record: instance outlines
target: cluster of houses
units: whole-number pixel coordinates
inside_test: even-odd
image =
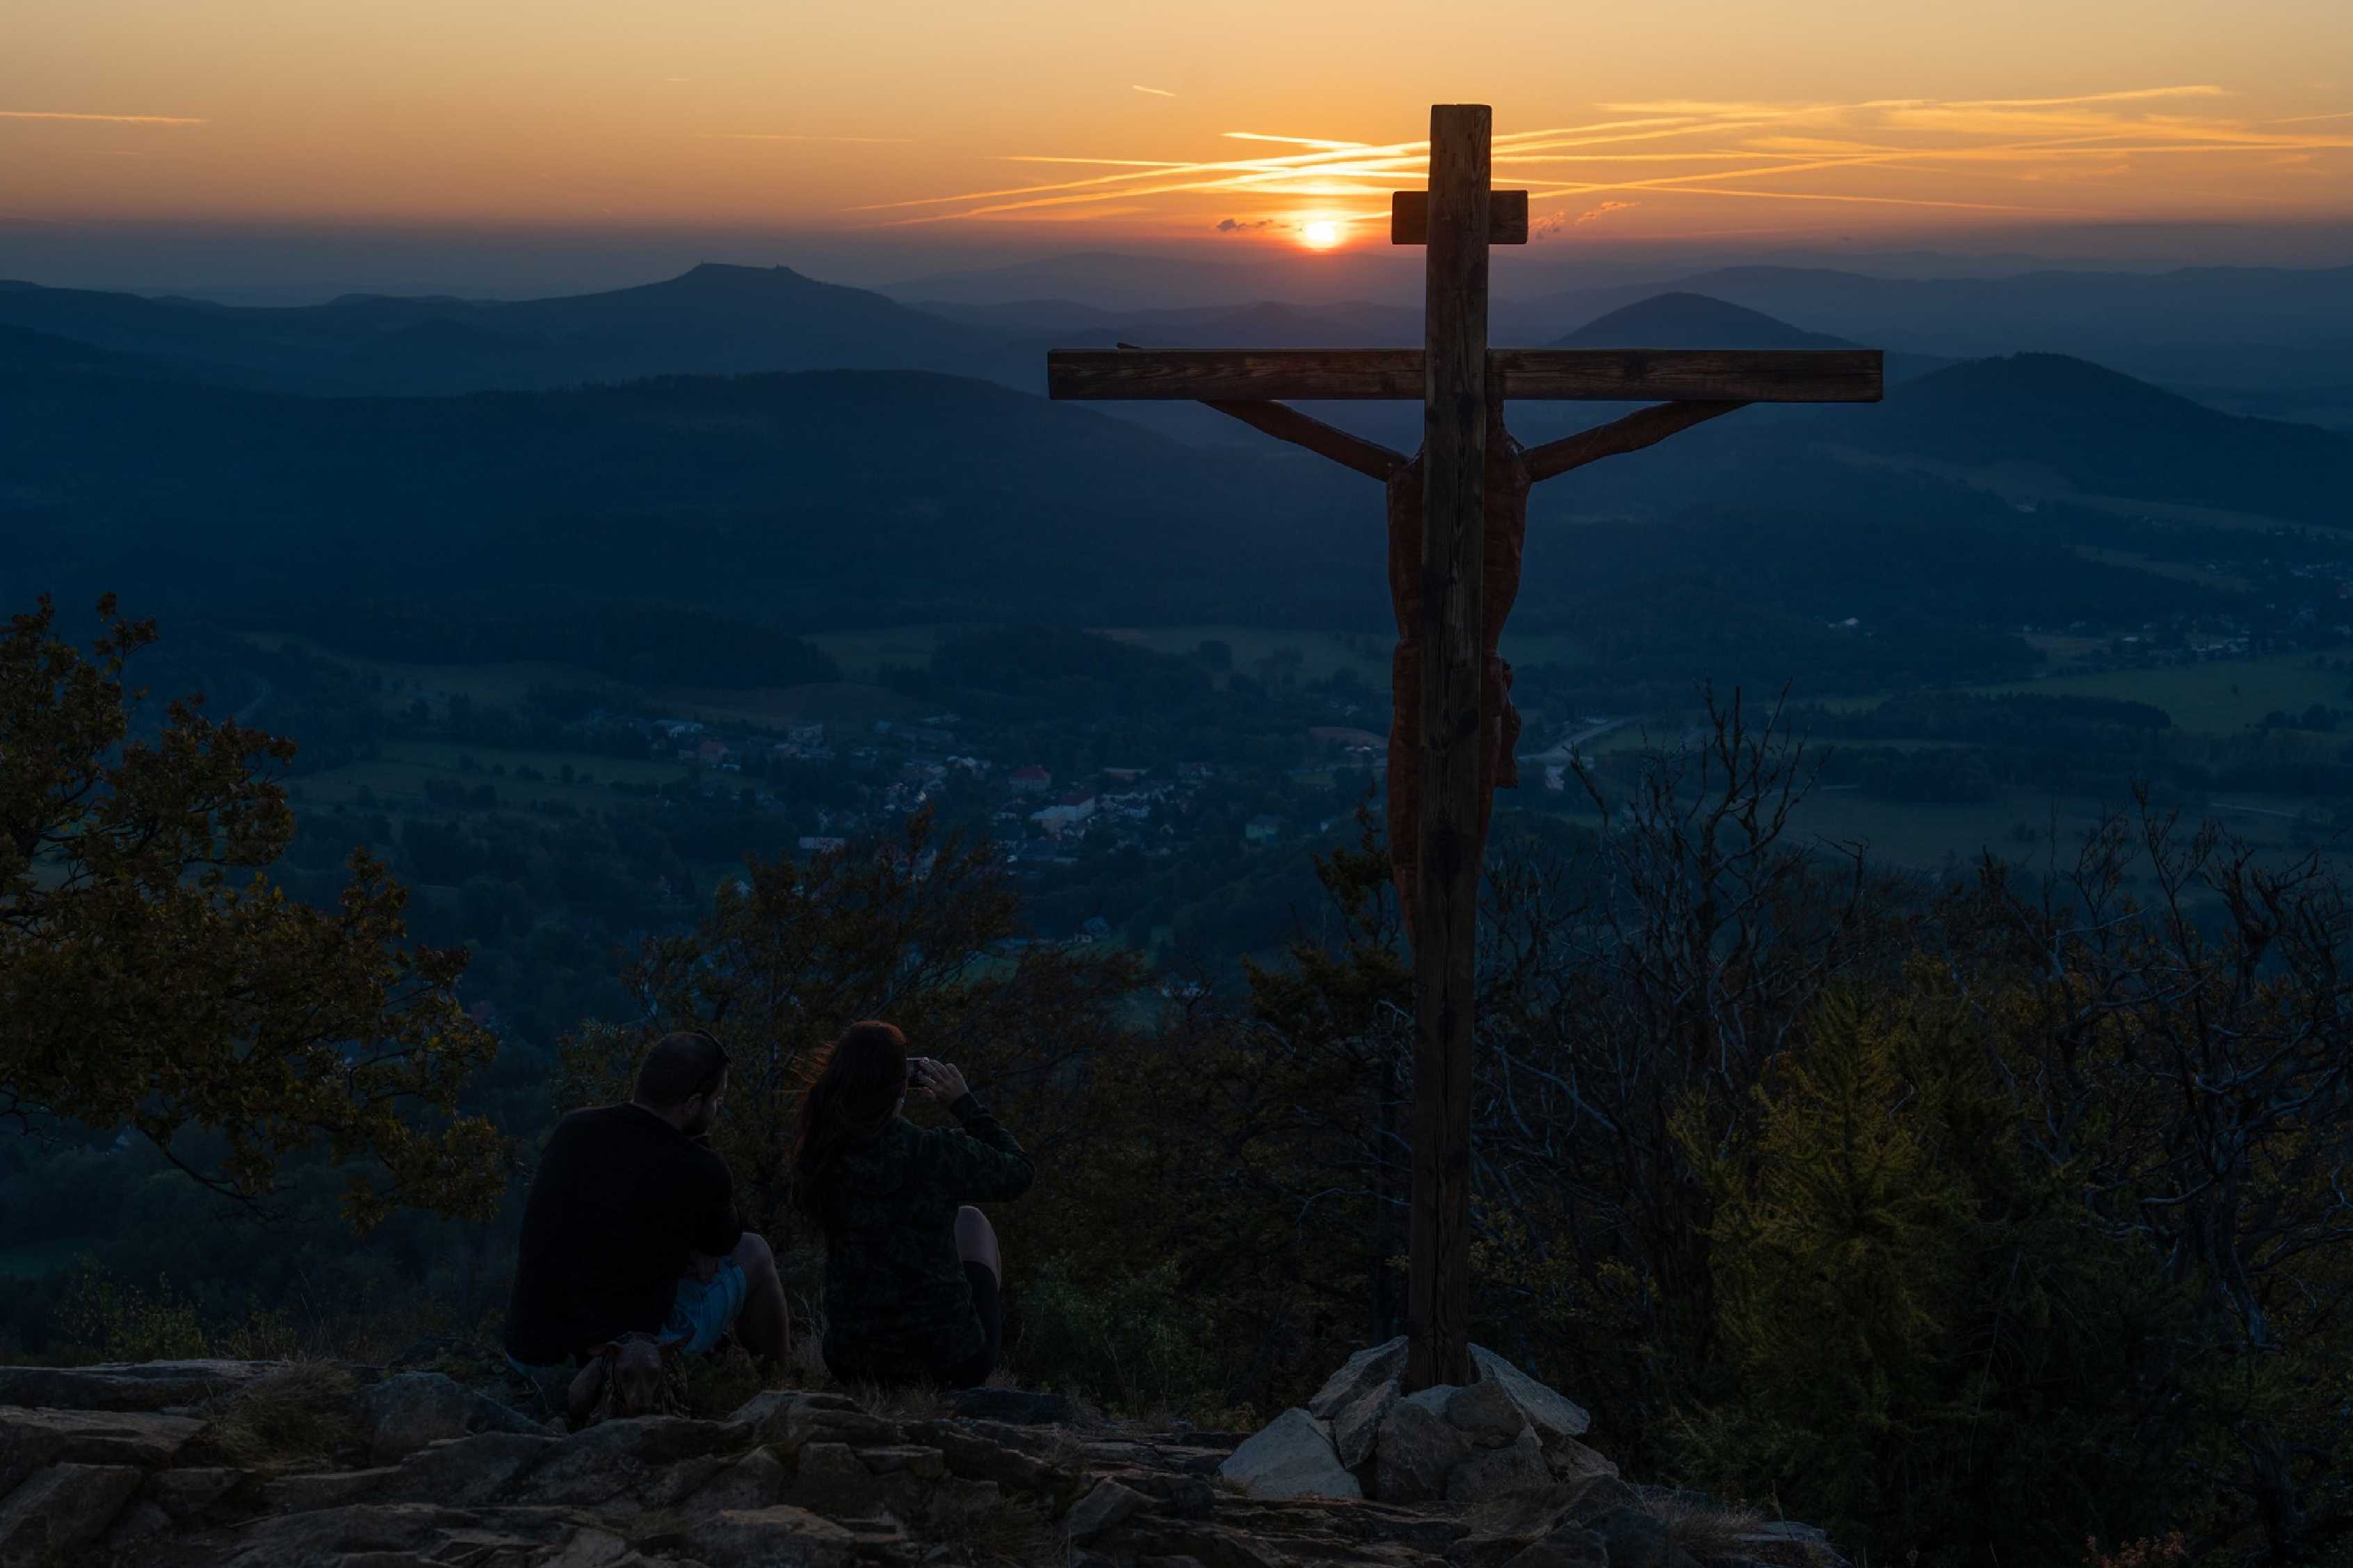
[[[1103,835],[1121,842],[1176,837],[1172,817],[1187,814],[1192,797],[1219,772],[1212,763],[1188,761],[1156,775],[1142,766],[1106,766],[1085,778],[1058,783],[1050,768],[1033,763],[1004,770],[960,747],[956,714],[937,714],[914,722],[874,721],[871,726],[797,721],[785,727],[782,737],[679,718],[627,716],[601,710],[588,715],[582,728],[629,728],[646,736],[652,747],[701,772],[700,794],[713,797],[738,792],[723,775],[750,772],[755,776],[782,763],[874,765],[889,752],[895,770],[881,791],[858,810],[818,810],[816,832],[799,837],[797,847],[811,855],[839,848],[876,816],[900,818],[919,808],[953,778],[1000,781],[1004,797],[996,816],[999,843],[1011,862],[1074,863],[1079,845]],[[1313,731],[1314,741],[1359,764],[1377,764],[1387,746],[1383,738],[1366,731],[1337,728]],[[1282,817],[1260,814],[1243,825],[1243,845],[1253,847],[1277,843],[1286,829]],[[753,785],[751,797],[765,809],[783,805],[770,791]]]
[[[1140,767],[1105,767],[1086,783],[1057,790],[1051,772],[1041,764],[1028,764],[1008,773],[1009,798],[996,817],[1008,829],[1025,823],[1038,833],[1008,840],[1007,847],[1017,858],[1062,858],[1074,842],[1104,831],[1128,835],[1173,808],[1182,811],[1185,801],[1217,772],[1211,763],[1182,763],[1172,777],[1151,780]],[[1174,832],[1163,822],[1163,834]]]

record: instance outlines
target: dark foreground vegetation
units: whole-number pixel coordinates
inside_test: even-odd
[[[1801,845],[1787,825],[1808,766],[1774,725],[1737,702],[1609,790],[1601,831],[1522,835],[1504,817],[1491,852],[1477,1105],[1475,1337],[1593,1409],[1593,1443],[1624,1466],[1827,1523],[1858,1558],[1938,1564],[2074,1563],[2179,1532],[2190,1558],[2273,1563],[2353,1561],[2352,977],[2353,904],[2318,860],[2266,859],[2143,800],[2071,848],[1928,882]],[[16,1284],[0,1323],[9,1360],[319,1351],[385,1359],[421,1341],[459,1351],[494,1343],[519,1194],[537,1140],[560,1109],[607,1094],[653,1036],[689,1020],[721,1032],[740,1067],[721,1142],[801,1305],[815,1296],[817,1259],[783,1202],[780,1133],[808,1049],[852,1018],[881,1013],[964,1069],[1038,1158],[1038,1187],[997,1216],[1008,1259],[1008,1357],[1028,1383],[1239,1426],[1303,1399],[1347,1352],[1401,1329],[1411,998],[1382,847],[1373,834],[1315,864],[1330,912],[1229,1003],[1173,985],[1111,945],[1002,948],[1022,927],[1021,894],[991,844],[916,813],[899,832],[807,861],[754,855],[736,883],[615,955],[597,1005],[556,1043],[505,1038],[467,1011],[464,951],[411,944],[399,883],[363,856],[330,900],[285,896],[280,864],[301,835],[279,781],[287,744],[187,708],[134,732],[122,668],[149,634],[124,624],[88,659],[41,613],[16,617],[0,649],[0,1247],[88,1252],[80,1267]],[[2123,706],[2069,717],[2132,730],[2142,719]],[[2012,724],[1993,708],[1952,714],[1954,725]]]

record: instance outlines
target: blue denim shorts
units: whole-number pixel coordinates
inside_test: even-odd
[[[676,1345],[682,1352],[708,1353],[741,1313],[748,1294],[748,1280],[740,1264],[730,1258],[720,1265],[708,1284],[691,1275],[681,1277],[676,1287],[671,1310],[658,1338],[663,1345]],[[567,1391],[579,1365],[574,1361],[538,1365],[522,1363],[510,1353],[506,1357],[509,1366],[534,1389],[547,1415],[564,1413]]]

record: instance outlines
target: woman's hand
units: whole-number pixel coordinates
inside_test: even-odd
[[[924,1058],[911,1058],[914,1075],[912,1088],[944,1107],[952,1105],[968,1091],[967,1083],[960,1069],[954,1065]]]

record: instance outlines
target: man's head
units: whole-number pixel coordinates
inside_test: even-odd
[[[639,1069],[634,1095],[635,1102],[659,1115],[691,1137],[708,1131],[724,1093],[729,1058],[716,1038],[706,1031],[697,1029],[670,1033],[655,1043]]]

